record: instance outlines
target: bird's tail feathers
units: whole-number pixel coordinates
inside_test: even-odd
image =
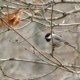
[[[73,46],[67,42],[65,42],[65,44],[73,48],[74,49],[80,54],[80,52],[76,49],[77,48]]]

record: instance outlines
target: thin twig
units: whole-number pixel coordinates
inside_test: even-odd
[[[16,79],[9,76],[5,74],[1,66],[0,65],[0,69],[5,77],[15,80],[19,80],[20,79]]]
[[[57,67],[46,74],[43,75],[35,78],[31,78],[27,80],[32,80],[39,79],[46,76],[51,74],[52,73],[56,70],[57,70],[59,66]]]

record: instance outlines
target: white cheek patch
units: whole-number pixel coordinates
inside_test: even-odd
[[[56,35],[52,33],[53,34],[48,37],[46,38],[48,39],[52,39],[50,38]]]
[[[47,36],[47,39],[51,39],[51,34],[48,38]]]

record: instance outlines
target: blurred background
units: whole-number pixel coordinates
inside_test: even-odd
[[[10,14],[14,15],[17,15],[13,13],[20,8],[24,9],[23,10],[23,13],[20,17],[19,23],[17,25],[13,26],[8,23],[9,24],[4,23],[3,21],[0,21],[0,25],[2,22],[5,24],[2,26],[0,26],[0,80],[17,80],[15,79],[24,80],[80,80],[80,74],[79,76],[80,70],[80,65],[79,52],[78,52],[73,48],[69,46],[65,45],[64,45],[60,48],[55,50],[53,53],[53,56],[55,57],[50,56],[51,51],[52,53],[52,48],[45,40],[45,34],[49,32],[51,32],[51,20],[52,22],[53,31],[64,38],[73,46],[79,51],[80,51],[80,0],[37,0],[0,0],[0,20],[4,18],[5,16]],[[52,19],[51,18],[51,14],[53,14]],[[52,10],[52,5],[53,7],[53,13]],[[14,17],[16,18],[18,16]],[[9,27],[11,26],[12,28]]]

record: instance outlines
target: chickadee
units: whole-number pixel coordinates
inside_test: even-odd
[[[60,47],[65,43],[67,42],[61,37],[56,34],[52,33],[51,35],[51,33],[47,33],[45,36],[46,41],[50,43],[50,45],[54,46],[54,48]],[[52,42],[52,40],[53,40],[53,41]]]
[[[51,44],[53,48],[53,51],[55,47],[56,48],[60,47],[64,44],[68,45],[75,49],[78,53],[80,53],[75,47],[71,45],[64,39],[60,36],[56,34],[52,33],[51,35],[51,33],[47,33],[45,36],[45,40]],[[52,42],[52,40],[53,40],[53,41]]]

